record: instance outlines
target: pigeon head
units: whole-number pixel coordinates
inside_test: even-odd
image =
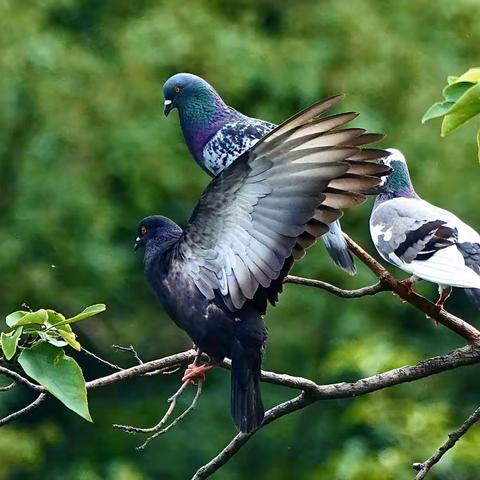
[[[213,87],[207,82],[198,76],[187,73],[180,73],[168,78],[163,87],[165,102],[164,112],[166,117],[174,107],[178,110],[181,127],[188,147],[196,160],[200,163],[202,159],[203,150],[206,144],[217,131],[234,118],[240,114],[227,106]]]
[[[377,188],[380,193],[379,197],[384,197],[381,199],[400,197],[415,197],[417,196],[412,185],[405,157],[399,150],[391,148],[386,150],[391,154],[388,156],[380,159],[380,163],[388,166],[391,168],[391,172],[387,175],[383,177],[381,185]]]
[[[181,118],[186,116],[194,120],[203,120],[207,121],[215,117],[217,110],[227,107],[220,96],[211,85],[200,77],[187,73],[178,73],[169,78],[165,83],[163,87],[164,100],[164,112],[167,117],[172,109],[177,108]]]
[[[148,249],[153,248],[161,251],[174,242],[178,240],[182,233],[182,229],[176,224],[168,218],[157,215],[144,218],[139,224],[137,232],[137,237],[135,241],[134,249],[136,250],[141,247],[146,247]]]

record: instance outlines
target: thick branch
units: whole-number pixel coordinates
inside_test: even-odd
[[[378,262],[361,247],[348,236],[344,234],[346,240],[349,248],[379,279],[382,284],[388,289],[397,294],[400,298],[413,305],[433,319],[440,323],[464,338],[471,344],[480,345],[480,331],[460,318],[453,315],[443,310],[439,310],[429,301],[423,297],[415,293],[410,293],[406,286],[401,283],[394,277]]]
[[[273,408],[266,413],[264,421],[257,431],[270,423],[287,414],[302,409],[319,400],[334,399],[354,397],[399,384],[409,382],[455,368],[480,362],[480,349],[472,346],[458,349],[446,355],[434,357],[411,366],[401,367],[350,383],[345,382],[327,385],[318,385],[311,381],[301,378],[275,374],[271,372],[262,372],[262,380],[304,390],[303,394]],[[232,458],[238,451],[256,432],[256,431],[248,434],[240,433],[213,459],[197,471],[192,480],[201,480],[206,479]]]
[[[413,465],[413,468],[419,471],[414,480],[423,480],[434,465],[439,462],[446,452],[453,448],[457,441],[476,423],[480,420],[480,406],[462,423],[458,429],[448,435],[448,439],[428,460],[423,463]]]
[[[319,288],[327,291],[339,297],[348,299],[374,295],[382,291],[389,290],[386,286],[380,282],[370,286],[352,290],[345,290],[323,281],[288,275],[283,282]]]
[[[39,385],[33,383],[21,375],[5,367],[0,366],[0,373],[10,378],[16,382],[20,384],[24,385],[31,389],[40,393],[44,391],[43,387]]]

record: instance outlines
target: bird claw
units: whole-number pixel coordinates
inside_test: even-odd
[[[201,365],[197,365],[193,363],[189,365],[186,369],[182,378],[182,382],[190,381],[194,382],[199,381],[205,382],[206,378],[206,372],[213,367],[207,364]]]
[[[407,296],[410,296],[413,292],[413,287],[412,289],[413,283],[413,282],[411,278],[410,277],[400,282],[402,285],[406,287],[407,291]]]

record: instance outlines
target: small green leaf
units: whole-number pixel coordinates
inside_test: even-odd
[[[78,351],[80,351],[81,347],[80,343],[76,340],[76,336],[72,329],[70,325],[65,323],[65,317],[61,314],[53,310],[47,310],[48,316],[48,320],[46,324],[50,330],[50,327],[54,328],[63,339],[73,348]]]
[[[106,304],[97,304],[88,307],[84,309],[81,313],[73,317],[69,318],[64,321],[60,323],[60,325],[69,324],[91,317],[100,313],[106,310]]]
[[[82,371],[74,359],[65,355],[63,349],[56,347],[44,342],[40,342],[28,349],[23,350],[18,360],[26,374],[38,382],[48,391],[62,402],[67,407],[88,421],[92,421],[89,411],[85,382]]]
[[[35,312],[17,311],[12,313],[6,317],[6,322],[9,327],[14,327],[22,325],[33,324],[43,324],[48,318],[46,310],[42,309]]]
[[[479,161],[480,163],[480,128],[477,132],[477,146]]]
[[[2,332],[0,340],[1,346],[5,356],[6,360],[11,360],[14,356],[16,352],[18,344],[19,339],[22,333],[23,327],[21,326],[12,332],[8,333]]]
[[[464,123],[479,113],[480,113],[480,82],[466,91],[459,99],[444,118],[442,123],[441,132],[441,136],[443,137],[447,135]]]
[[[476,83],[480,82],[480,67],[475,67],[477,68],[472,68],[470,69],[466,72],[456,79],[456,82],[461,82],[465,81],[469,82]]]
[[[421,121],[424,123],[434,118],[440,117],[446,114],[453,106],[454,102],[445,101],[443,102],[439,102],[432,105],[427,111],[424,115]]]
[[[459,77],[457,76],[448,76],[447,78],[447,82],[449,85],[455,82],[456,82]]]
[[[38,334],[40,338],[41,339],[49,343],[54,346],[59,347],[63,347],[69,344],[67,342],[45,332],[39,330]]]
[[[462,81],[464,82],[456,82],[452,84],[445,87],[442,92],[444,97],[446,101],[451,102],[455,102],[469,89],[476,84],[475,83]]]

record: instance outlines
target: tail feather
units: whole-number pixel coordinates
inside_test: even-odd
[[[330,229],[329,232],[325,233],[322,238],[326,248],[330,256],[335,263],[352,276],[356,273],[356,267],[352,256],[349,250],[341,229],[340,222],[336,221],[329,225]]]
[[[480,289],[464,289],[464,290],[472,304],[478,309],[480,309]]]
[[[261,396],[260,385],[262,352],[261,348],[243,344],[235,338],[232,351],[231,388],[231,411],[234,422],[237,428],[242,432],[247,433],[252,431],[259,427],[263,420],[264,416],[264,409]]]

